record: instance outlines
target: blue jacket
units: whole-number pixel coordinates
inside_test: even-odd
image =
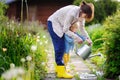
[[[65,34],[64,38],[65,36],[65,53],[69,53],[70,50],[73,50],[74,46],[74,39]],[[77,33],[76,33],[84,42],[86,38],[85,37],[80,35]]]

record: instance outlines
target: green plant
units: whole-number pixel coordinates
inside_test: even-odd
[[[29,25],[27,21],[25,24],[23,24],[15,22],[12,20],[9,21],[3,20],[3,23],[1,24],[0,31],[0,62],[0,74],[1,74],[5,71],[9,69],[9,67],[10,63],[14,63],[17,66],[22,66],[20,62],[21,58],[22,58],[28,55],[31,55],[33,59],[35,67],[34,65],[34,79],[36,80],[43,79],[45,77],[46,73],[47,69],[46,71],[47,54],[46,50],[48,50],[48,44],[49,38],[47,38],[47,33],[41,26],[40,28],[37,22],[29,23]],[[32,46],[34,48],[35,50],[32,50]]]
[[[103,75],[107,78],[113,78],[113,79],[117,78],[120,73],[119,69],[120,65],[119,63],[120,61],[120,44],[119,46],[120,38],[120,23],[119,25],[120,21],[120,11],[116,11],[118,12],[112,16],[108,17],[105,22],[104,24],[105,32],[104,37],[106,38],[104,48],[105,48],[104,53],[105,53],[107,58],[106,63],[105,69],[104,72],[105,70],[105,75]]]
[[[87,30],[91,38],[93,43],[92,46],[92,55],[97,55],[98,54],[102,56],[91,57],[93,58],[90,59],[92,63],[94,63],[97,67],[98,70],[101,70],[101,68],[104,63],[106,58],[105,59],[105,54],[103,52],[103,47],[105,38],[104,40],[103,35],[105,33],[104,28],[103,26],[99,24],[94,24],[96,25],[92,25],[87,28]]]
[[[19,23],[12,20],[8,20],[7,17],[4,16],[4,10],[7,8],[5,4],[1,2],[0,3],[0,77],[1,75],[1,74],[10,68],[10,64],[13,63],[17,66],[15,67],[19,67],[24,65],[25,69],[29,70],[27,66],[27,62],[24,63],[26,64],[21,64],[20,62],[22,58],[24,58],[28,55],[30,55],[32,57],[34,66],[34,79],[36,80],[40,80],[44,78],[46,74],[47,69],[46,71],[47,53],[46,55],[48,48],[49,38],[47,37],[47,33],[43,28],[43,26],[41,26],[37,23],[39,22],[29,22]]]
[[[96,26],[95,27],[93,26],[92,26],[87,29],[92,29],[87,31],[89,31],[89,34],[93,42],[93,44],[92,47],[93,45],[92,50],[94,52],[96,52],[96,49],[98,53],[99,49],[103,46],[103,43],[104,41],[102,37],[104,33],[104,28],[100,25]]]
[[[3,17],[5,13],[6,8],[7,10],[7,5],[5,5],[1,0],[0,5],[0,16]]]

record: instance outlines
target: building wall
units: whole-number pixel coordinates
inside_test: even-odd
[[[43,24],[47,24],[47,18],[58,9],[62,7],[67,5],[72,4],[73,0],[27,0],[29,1],[28,4],[28,15],[29,19],[27,20],[32,21],[38,21]],[[8,12],[7,10],[7,15],[10,19],[13,18],[14,18],[19,21],[21,20],[21,3],[19,0],[18,2],[14,2],[10,4],[9,5]],[[23,19],[26,20],[27,16],[25,2],[24,4]]]

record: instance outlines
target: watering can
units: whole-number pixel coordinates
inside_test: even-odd
[[[77,44],[76,47],[76,51],[74,52],[84,60],[86,60],[89,56],[91,53],[91,46],[86,45],[88,44],[84,44],[78,48]]]

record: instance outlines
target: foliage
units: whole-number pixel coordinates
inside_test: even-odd
[[[118,4],[118,2],[110,0],[96,0],[98,1],[90,0],[85,0],[86,2],[90,2],[94,4],[95,8],[95,11],[94,20],[91,22],[87,24],[98,23],[102,23],[105,19],[107,17],[111,15],[116,12]],[[75,0],[73,4],[78,5],[79,5],[81,1],[84,1],[82,0]]]
[[[24,67],[23,64],[21,61],[21,59],[28,57],[26,56],[31,56],[32,58],[32,66],[31,64],[30,69],[31,71],[31,65],[33,68],[34,74],[34,78],[35,80],[39,80],[44,78],[47,70],[46,69],[46,64],[47,58],[46,60],[47,55],[46,52],[48,49],[48,42],[49,38],[47,38],[47,34],[45,30],[44,31],[41,24],[41,26],[36,22],[31,22],[19,23],[12,20],[8,20],[7,17],[4,16],[5,12],[4,10],[8,7],[4,4],[5,3],[0,2],[0,77],[1,75],[1,74],[10,68],[10,64],[12,63],[15,64],[16,67],[20,67],[21,66],[25,68],[28,72],[29,75],[29,68],[27,67],[28,63],[26,60],[24,63]],[[8,77],[7,75],[6,77]]]
[[[102,56],[98,56],[91,58],[92,63],[93,63],[99,67],[101,67],[103,64],[105,60],[105,57],[103,53],[103,48],[102,48],[104,44],[104,38],[102,38],[102,37],[104,33],[104,27],[103,29],[102,25],[98,24],[94,25],[92,25],[87,28],[88,30],[88,32],[91,38],[93,43],[92,46],[92,55],[94,55],[98,54]]]
[[[1,23],[5,21],[3,20],[7,20],[7,17],[4,16],[5,12],[5,9],[8,7],[2,2],[0,2],[0,24],[3,24]]]
[[[7,9],[7,5],[6,5],[2,2],[0,2],[0,17],[3,17],[5,13],[5,9]]]
[[[29,23],[27,22],[23,24],[24,23],[19,23],[9,20],[11,21],[1,20],[2,21],[0,25],[1,26],[0,29],[0,74],[2,74],[2,73],[10,68],[9,64],[13,63],[17,66],[22,66],[21,59],[24,58],[29,55],[32,56],[33,62],[35,66],[34,67],[34,74],[35,80],[43,79],[45,77],[46,71],[46,60],[47,62],[46,56],[47,58],[46,50],[48,48],[48,44],[47,33],[40,27],[39,27],[38,23],[33,23],[35,22]],[[26,67],[27,69],[27,66]]]
[[[112,16],[108,17],[105,22],[104,24],[105,30],[105,32],[104,37],[106,38],[104,48],[105,48],[104,53],[105,53],[107,58],[106,63],[105,70],[105,74],[104,76],[108,78],[112,78],[114,79],[120,75],[120,69],[119,71],[120,66],[119,61],[120,63],[120,44],[119,46],[120,40],[120,23],[119,25],[120,21],[120,11],[116,11],[118,12]]]
[[[89,34],[93,42],[93,46],[92,44],[93,48],[93,52],[94,52],[98,49],[102,47],[103,42],[102,37],[104,33],[104,30],[102,26],[98,24],[97,26],[97,23],[96,26],[94,25],[95,26],[91,26],[87,29],[89,29]]]

